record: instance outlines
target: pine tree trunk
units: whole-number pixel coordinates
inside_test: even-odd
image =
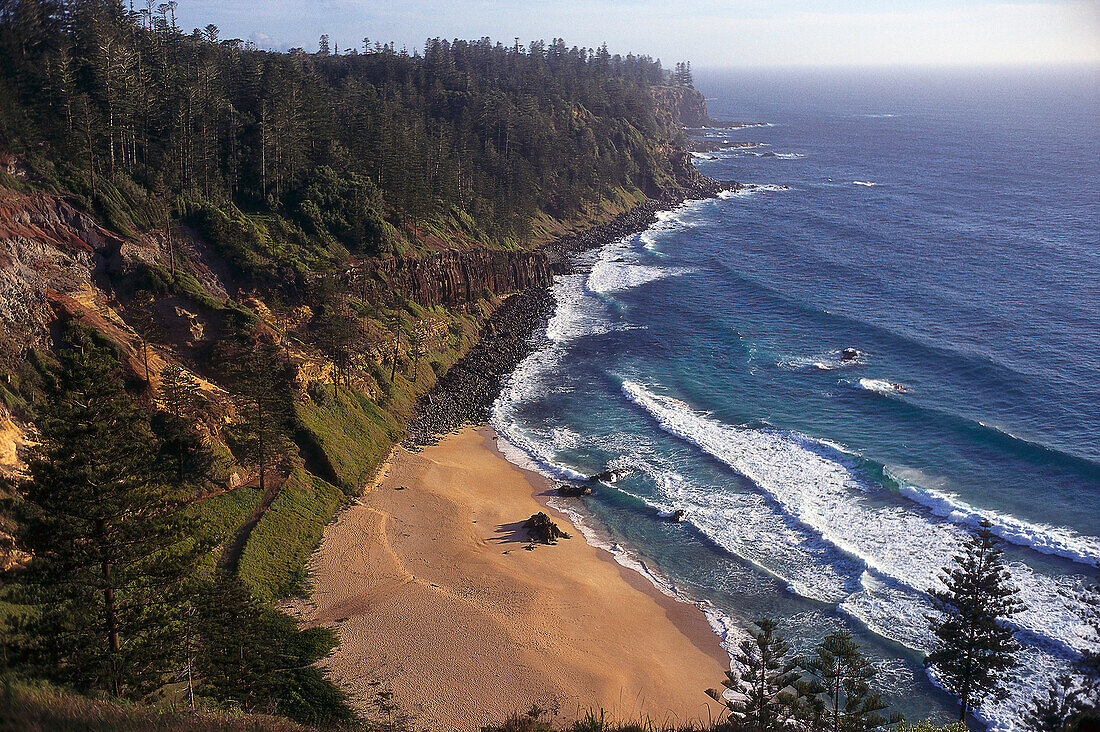
[[[194,707],[194,691],[192,675],[192,658],[189,656],[187,660],[187,669],[188,687],[190,707],[193,711]]]
[[[263,434],[263,425],[261,424],[257,436],[258,444],[259,484],[261,495],[266,492],[264,467],[265,463],[265,446]]]
[[[121,687],[117,665],[117,655],[120,649],[118,630],[117,614],[114,595],[114,589],[111,583],[111,563],[105,556],[101,561],[101,573],[104,584],[103,590],[105,623],[107,632],[107,640],[108,662],[112,692],[117,697],[121,696]],[[102,540],[104,529],[104,520],[100,517],[96,522],[96,535]]]
[[[166,236],[169,253],[170,263],[170,271],[174,279],[176,272],[176,268],[175,255],[171,232],[170,223],[167,213],[166,214]]]
[[[833,701],[834,705],[834,719],[833,732],[839,732],[840,726],[840,681],[838,680],[835,688]]]
[[[92,134],[90,116],[90,112],[87,98],[84,98],[84,106],[86,133],[89,167],[89,184],[91,192],[91,199],[94,206],[95,192],[94,153],[92,142]]]
[[[261,117],[261,187],[262,195],[265,201],[267,197],[266,164],[267,121],[266,116],[266,101],[264,101],[262,106]]]

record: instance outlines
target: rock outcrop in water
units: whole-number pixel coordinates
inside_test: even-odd
[[[591,486],[583,485],[577,485],[565,484],[557,487],[557,494],[561,497],[580,497],[592,494]]]

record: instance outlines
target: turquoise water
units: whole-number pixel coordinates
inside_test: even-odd
[[[704,604],[717,631],[733,642],[748,619],[767,613],[778,617],[798,648],[807,648],[829,629],[848,626],[877,660],[886,697],[910,717],[951,718],[955,701],[935,687],[919,662],[928,645],[926,592],[974,523],[986,517],[1006,543],[1014,579],[1029,609],[1015,619],[1025,649],[1009,701],[982,706],[978,717],[996,729],[1011,729],[1020,704],[1091,641],[1075,612],[1075,595],[1100,558],[1100,229],[1097,74],[1047,71],[887,76],[764,74],[698,78],[714,118],[769,124],[696,133],[757,146],[707,154],[696,161],[703,173],[759,187],[666,211],[652,229],[586,255],[583,271],[556,281],[557,313],[494,407],[493,424],[515,447],[510,456],[558,478],[577,478],[617,467],[631,472],[585,499],[567,503],[590,536],[682,598]],[[685,513],[678,525],[660,518],[674,509]],[[850,346],[862,354],[852,363],[840,356]]]

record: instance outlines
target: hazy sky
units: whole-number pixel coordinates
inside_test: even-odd
[[[212,22],[222,29],[222,38],[251,39],[262,47],[316,49],[319,35],[326,32],[341,49],[360,44],[363,36],[418,50],[429,36],[476,39],[487,35],[502,41],[563,38],[570,44],[595,47],[606,40],[613,52],[645,52],[662,59],[666,66],[679,59],[690,59],[696,67],[1007,64],[1100,62],[1100,0],[1041,1],[953,0],[813,0],[567,0],[556,2],[521,0],[180,0],[178,18],[185,31]]]

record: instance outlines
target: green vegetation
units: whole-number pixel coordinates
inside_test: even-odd
[[[21,732],[25,730],[80,730],[84,732],[261,732],[319,732],[319,728],[302,726],[283,718],[271,715],[246,714],[239,711],[227,712],[181,710],[172,706],[163,707],[120,700],[92,698],[71,693],[59,688],[43,684],[13,683],[9,680],[0,692],[0,732]]]
[[[139,697],[167,682],[178,663],[179,604],[202,546],[193,540],[198,533],[177,495],[168,486],[147,416],[125,394],[115,358],[80,329],[70,331],[61,356],[62,369],[38,415],[38,440],[28,456],[28,473],[18,510],[17,540],[35,559],[19,576],[13,599],[31,610],[15,619],[12,650],[20,664],[43,677],[87,691],[106,691],[117,697]]]
[[[192,510],[197,520],[201,523],[208,542],[216,547],[221,547],[233,536],[255,511],[263,497],[263,492],[254,486],[246,486],[224,492],[197,502],[193,505]],[[207,568],[212,571],[217,555],[213,553],[208,556]]]
[[[281,455],[286,455],[290,449],[289,431],[293,400],[291,371],[277,345],[259,332],[241,334],[218,344],[239,418],[235,424],[231,436],[236,452],[257,467],[260,491],[266,490],[268,474]]]
[[[801,691],[809,698],[809,711],[815,727],[822,727],[833,732],[871,730],[887,725],[887,719],[878,713],[888,708],[879,693],[871,688],[871,684],[877,672],[874,666],[861,652],[851,633],[846,630],[839,630],[825,636],[808,657],[799,663],[808,676]],[[894,725],[901,720],[900,714],[889,721]]]
[[[324,677],[313,663],[328,654],[339,643],[336,633],[328,628],[297,629],[291,618],[270,608],[251,594],[239,577],[221,571],[210,584],[204,586],[196,599],[196,641],[194,650],[196,694],[217,700],[233,700],[246,709],[273,711],[303,723],[328,725],[354,723],[356,718],[347,705],[345,695]]]
[[[1061,674],[1051,681],[1047,689],[1033,697],[1021,720],[1023,729],[1029,732],[1083,732],[1087,730],[1100,728],[1100,648],[1095,647],[1083,653],[1070,673]],[[1094,638],[1100,638],[1100,586],[1094,584],[1081,594],[1083,609],[1083,620]]]
[[[115,230],[125,235],[161,226],[166,208],[191,223],[246,277],[280,276],[280,270],[313,271],[350,253],[362,256],[399,253],[445,238],[513,247],[530,239],[534,217],[542,211],[560,219],[575,216],[616,188],[651,193],[675,182],[664,147],[681,133],[660,126],[648,88],[667,82],[659,63],[648,57],[567,46],[561,39],[522,46],[432,39],[412,55],[375,42],[346,55],[262,52],[237,39],[223,40],[214,25],[185,36],[168,11],[132,12],[115,0],[11,0],[0,7],[0,145],[22,154],[45,190],[76,193]],[[691,83],[686,65],[675,74],[676,83]]]
[[[304,571],[305,562],[319,543],[325,526],[335,515],[343,500],[343,495],[338,488],[302,470],[295,470],[281,488],[278,495],[249,537],[240,561],[239,574],[259,599],[271,600],[306,591]]]
[[[1017,598],[1018,591],[1011,583],[1001,550],[988,522],[983,521],[966,546],[963,554],[956,556],[952,566],[944,569],[942,576],[943,587],[930,590],[936,614],[930,618],[931,629],[937,640],[937,647],[926,657],[926,664],[935,666],[937,677],[945,688],[961,699],[960,721],[964,721],[968,712],[984,698],[1003,699],[1008,695],[1003,686],[1006,673],[1017,665],[1014,655],[1019,649],[1014,630],[1007,621],[1025,607]]]
[[[190,711],[190,707],[275,713],[309,724],[355,724],[343,694],[314,666],[338,640],[329,629],[300,630],[270,603],[308,588],[305,565],[332,517],[361,487],[404,431],[417,399],[466,352],[508,288],[466,281],[472,296],[428,308],[397,268],[439,252],[501,256],[598,223],[651,197],[683,187],[687,173],[673,164],[683,136],[659,96],[694,101],[690,63],[668,73],[652,58],[569,47],[560,38],[527,46],[433,39],[412,55],[376,42],[348,54],[260,51],[211,27],[187,35],[176,26],[172,2],[135,11],[117,0],[0,0],[0,154],[18,163],[16,176],[0,170],[0,187],[59,196],[125,240],[139,255],[104,251],[112,264],[99,273],[113,313],[49,348],[50,334],[0,333],[4,408],[41,431],[26,480],[5,489],[0,526],[34,555],[27,571],[4,578],[6,687],[2,717],[26,728],[145,729],[301,729],[280,721]],[[888,726],[871,667],[849,635],[832,633],[806,658],[794,658],[773,620],[761,619],[724,685],[739,692],[713,730],[862,732]],[[984,526],[935,591],[937,647],[927,660],[962,701],[962,715],[998,691],[1016,646],[1008,619],[1017,609],[996,543]],[[1037,732],[1061,732],[1095,718],[1100,688],[1096,655],[1034,702],[1027,724]],[[655,730],[651,722],[619,723],[592,712],[573,727],[574,732]],[[501,730],[548,730],[539,709],[506,721]],[[73,690],[114,696],[110,702],[71,696]],[[924,723],[894,727],[904,732],[936,732]],[[139,706],[155,697],[166,707]]]
[[[189,707],[235,704],[247,709],[272,711],[311,724],[351,723],[355,720],[342,694],[313,664],[338,643],[331,630],[298,631],[292,619],[262,604],[301,581],[301,567],[342,498],[341,491],[302,471],[296,470],[249,539],[240,575],[257,589],[254,597],[238,578],[201,563],[209,538],[224,539],[256,511],[258,491],[243,489],[199,500],[190,508],[183,499],[194,493],[195,465],[209,465],[190,454],[202,450],[201,442],[182,440],[183,416],[200,411],[193,380],[174,368],[167,368],[161,382],[165,411],[156,413],[162,429],[151,429],[147,411],[124,390],[116,357],[81,327],[68,331],[55,378],[47,385],[47,400],[38,408],[38,441],[28,459],[28,478],[19,486],[17,540],[34,555],[27,569],[15,574],[9,594],[17,611],[7,613],[3,657],[18,675],[46,679],[83,692],[109,694],[117,699],[146,700],[152,695],[179,697],[182,685]],[[97,710],[111,718],[119,708]]]
[[[404,436],[404,429],[396,418],[359,392],[340,389],[334,399],[327,391],[319,395],[320,405],[312,399],[300,401],[296,404],[296,417],[304,434],[301,441],[307,441],[324,463],[323,468],[346,494],[355,495],[360,490],[363,480],[371,476],[385,457],[393,444]]]
[[[786,728],[801,712],[800,702],[798,660],[790,655],[790,646],[778,632],[776,622],[769,618],[762,618],[754,622],[755,630],[750,632],[750,637],[739,644],[735,660],[741,672],[729,671],[723,686],[734,693],[734,697],[725,702],[732,718],[744,726],[765,730]],[[723,699],[716,691],[710,690],[710,695],[717,700]]]

